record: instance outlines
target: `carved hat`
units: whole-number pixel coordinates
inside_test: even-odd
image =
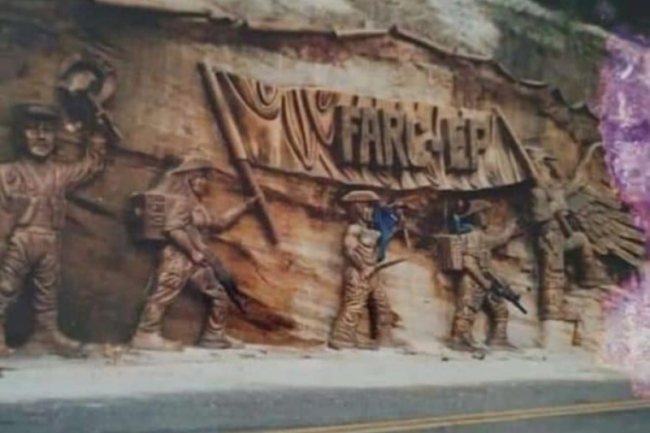
[[[536,160],[540,161],[544,160],[549,161],[556,161],[559,159],[546,149],[539,146],[526,145],[524,147],[529,156],[530,156]]]
[[[204,157],[198,156],[191,156],[184,159],[179,166],[169,172],[172,174],[180,174],[194,171],[203,170],[216,170],[215,165],[208,159]]]
[[[469,205],[466,211],[465,211],[459,216],[464,217],[473,215],[487,210],[493,206],[487,201],[483,200],[472,200]]]
[[[346,193],[340,200],[345,203],[360,202],[378,202],[380,199],[378,195],[374,192],[369,190],[357,190]]]
[[[28,120],[39,120],[57,122],[61,115],[55,106],[39,103],[25,103],[23,104],[19,104],[14,107],[14,112],[17,123],[21,124]]]

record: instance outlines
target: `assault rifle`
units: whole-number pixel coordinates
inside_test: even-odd
[[[527,310],[523,307],[520,301],[521,296],[512,290],[512,288],[506,283],[495,276],[495,275],[488,271],[489,272],[485,272],[485,276],[491,281],[491,285],[488,291],[493,295],[498,298],[504,299],[512,304],[519,309],[522,313],[527,314]]]
[[[237,282],[232,275],[226,268],[217,256],[208,251],[204,251],[208,265],[211,267],[217,279],[223,286],[228,296],[236,307],[243,313],[246,313],[243,303],[244,296],[239,289]]]

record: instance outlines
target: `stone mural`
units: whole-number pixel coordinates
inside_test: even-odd
[[[585,107],[572,107],[544,83],[518,80],[490,59],[454,53],[402,29],[339,35],[261,26],[223,27],[211,20],[185,20],[151,11],[136,14],[116,8],[99,19],[91,7],[69,23],[85,31],[61,34],[54,42],[17,39],[19,23],[2,35],[7,45],[26,45],[19,57],[31,66],[22,74],[0,80],[0,110],[7,114],[17,107],[20,117],[5,116],[0,172],[0,245],[0,355],[39,343],[42,349],[68,356],[84,355],[81,342],[127,344],[141,350],[180,350],[187,344],[213,349],[240,347],[242,343],[347,349],[407,348],[413,350],[451,349],[479,354],[552,344],[597,346],[602,318],[598,298],[636,272],[645,259],[644,238],[610,182],[595,116]],[[406,82],[387,77],[380,67],[402,68],[404,63],[427,66]],[[391,81],[392,86],[366,86],[358,72]]]

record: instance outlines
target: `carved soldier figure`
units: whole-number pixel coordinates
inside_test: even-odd
[[[377,194],[366,190],[358,190],[347,193],[341,200],[346,205],[350,220],[343,241],[343,253],[345,262],[343,274],[343,298],[342,307],[336,320],[328,344],[335,349],[352,348],[375,349],[380,345],[395,343],[392,336],[392,313],[388,297],[378,278],[378,246],[382,235],[380,231],[373,229],[373,215],[374,207],[379,201]],[[358,341],[357,330],[362,313],[368,308],[372,308],[376,318],[377,337],[375,342],[368,344]]]
[[[458,289],[456,310],[452,327],[450,347],[462,351],[475,351],[479,349],[472,336],[473,325],[478,312],[485,311],[490,319],[490,329],[487,343],[490,347],[498,349],[515,349],[508,340],[507,329],[509,313],[505,297],[509,296],[511,301],[518,302],[518,296],[511,293],[505,296],[499,294],[506,286],[496,279],[489,263],[492,250],[505,244],[514,234],[517,225],[513,222],[497,235],[486,232],[487,224],[486,212],[491,206],[487,201],[477,200],[468,205],[463,201],[459,202],[455,220],[463,222],[463,230],[454,239],[459,242],[454,248],[461,251],[446,251],[441,254],[458,254],[459,262],[455,272]],[[473,216],[475,224],[467,222]]]
[[[569,211],[566,199],[566,192],[559,180],[559,175],[554,164],[556,159],[545,151],[538,149],[528,150],[536,164],[539,176],[538,183],[531,191],[532,201],[532,217],[535,224],[538,243],[541,300],[540,304],[542,320],[558,320],[567,319],[570,313],[565,310],[564,296],[567,286],[565,254],[572,251],[578,256],[582,271],[581,286],[586,287],[593,287],[604,283],[607,278],[597,260],[588,238],[583,232],[576,230],[569,224],[568,217]]]
[[[192,286],[202,292],[210,300],[210,313],[199,343],[202,347],[216,349],[232,348],[236,343],[226,336],[226,322],[228,310],[228,295],[227,288],[234,284],[218,260],[209,249],[206,243],[208,235],[227,229],[252,208],[257,199],[252,199],[217,218],[212,217],[203,201],[209,192],[208,176],[215,168],[210,161],[198,156],[190,156],[183,161],[180,166],[169,172],[160,190],[164,198],[165,213],[162,228],[165,245],[162,249],[156,274],[155,287],[146,304],[136,333],[132,341],[133,347],[150,350],[182,350],[181,343],[163,338],[161,331],[163,317],[167,309],[187,285]]]
[[[7,354],[9,350],[5,343],[5,315],[10,302],[16,297],[23,286],[26,278],[31,278],[36,288],[34,304],[36,315],[35,331],[30,341],[62,355],[73,356],[80,353],[81,344],[65,336],[59,331],[57,323],[57,288],[60,282],[60,255],[61,233],[65,220],[66,193],[89,181],[103,169],[106,150],[106,140],[101,134],[91,134],[85,156],[79,162],[65,163],[54,161],[53,156],[56,149],[56,131],[59,121],[58,113],[54,107],[38,104],[26,104],[17,107],[18,118],[14,126],[16,139],[21,146],[21,156],[17,161],[0,165],[0,206],[6,232],[0,242],[5,244],[0,260],[0,354]]]

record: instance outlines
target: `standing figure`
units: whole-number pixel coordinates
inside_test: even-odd
[[[60,117],[55,107],[39,104],[25,104],[16,108],[15,138],[20,146],[20,156],[17,161],[0,165],[0,205],[4,226],[0,244],[5,244],[0,259],[0,355],[10,353],[5,341],[5,319],[8,306],[24,286],[26,278],[30,278],[35,287],[35,330],[30,342],[40,344],[47,349],[64,356],[74,356],[81,353],[81,344],[65,336],[59,331],[57,321],[57,291],[61,277],[60,255],[61,233],[65,221],[66,193],[89,181],[103,169],[106,150],[106,139],[98,133],[91,134],[85,155],[79,162],[67,163],[55,161],[53,155],[56,149],[56,132]]]
[[[373,228],[373,217],[374,207],[379,201],[377,194],[366,190],[349,191],[341,200],[346,206],[350,221],[345,233],[343,243],[343,252],[345,263],[343,273],[343,298],[342,307],[336,320],[328,343],[333,349],[355,348],[372,350],[381,345],[393,343],[392,332],[392,312],[387,294],[381,285],[377,274],[382,265],[378,265],[381,232]],[[367,308],[371,309],[376,319],[376,341],[369,344],[358,341],[357,330],[361,316]]]
[[[586,234],[569,224],[569,209],[566,198],[566,192],[559,180],[559,175],[554,164],[555,158],[542,149],[530,152],[536,165],[539,176],[537,184],[531,191],[532,202],[531,211],[535,227],[539,257],[540,313],[542,320],[562,320],[570,318],[571,313],[565,310],[565,294],[568,284],[566,273],[565,253],[570,252],[576,253],[581,274],[581,286],[586,287],[593,287],[604,283],[607,279]]]
[[[507,329],[509,314],[506,298],[523,310],[518,303],[519,297],[494,275],[490,265],[492,250],[505,244],[514,234],[516,227],[514,223],[505,228],[500,234],[494,235],[487,232],[487,220],[485,212],[491,207],[487,201],[477,200],[468,205],[462,201],[458,204],[454,220],[463,222],[461,231],[457,234],[440,236],[439,244],[448,246],[448,252],[441,248],[439,254],[447,256],[446,260],[454,256],[458,258],[458,263],[447,271],[454,271],[455,281],[458,290],[456,310],[453,322],[450,343],[451,349],[463,351],[477,351],[478,347],[473,338],[473,326],[478,312],[485,311],[491,321],[487,344],[492,348],[503,349],[515,349],[508,340]],[[472,216],[475,220],[474,225],[468,222]],[[448,242],[441,242],[444,237]]]
[[[236,289],[235,283],[207,246],[206,240],[209,235],[227,229],[255,205],[256,197],[217,218],[212,217],[203,201],[209,192],[208,175],[215,169],[211,162],[200,157],[187,157],[179,167],[169,172],[160,190],[164,202],[165,212],[162,222],[162,237],[165,244],[161,251],[155,278],[155,287],[147,301],[137,330],[132,341],[133,347],[149,350],[182,350],[182,343],[163,338],[161,334],[162,322],[165,312],[186,286],[192,286],[202,292],[210,300],[210,312],[198,345],[206,348],[223,349],[232,347],[235,343],[226,337],[226,322],[228,310],[228,294],[227,289]]]

